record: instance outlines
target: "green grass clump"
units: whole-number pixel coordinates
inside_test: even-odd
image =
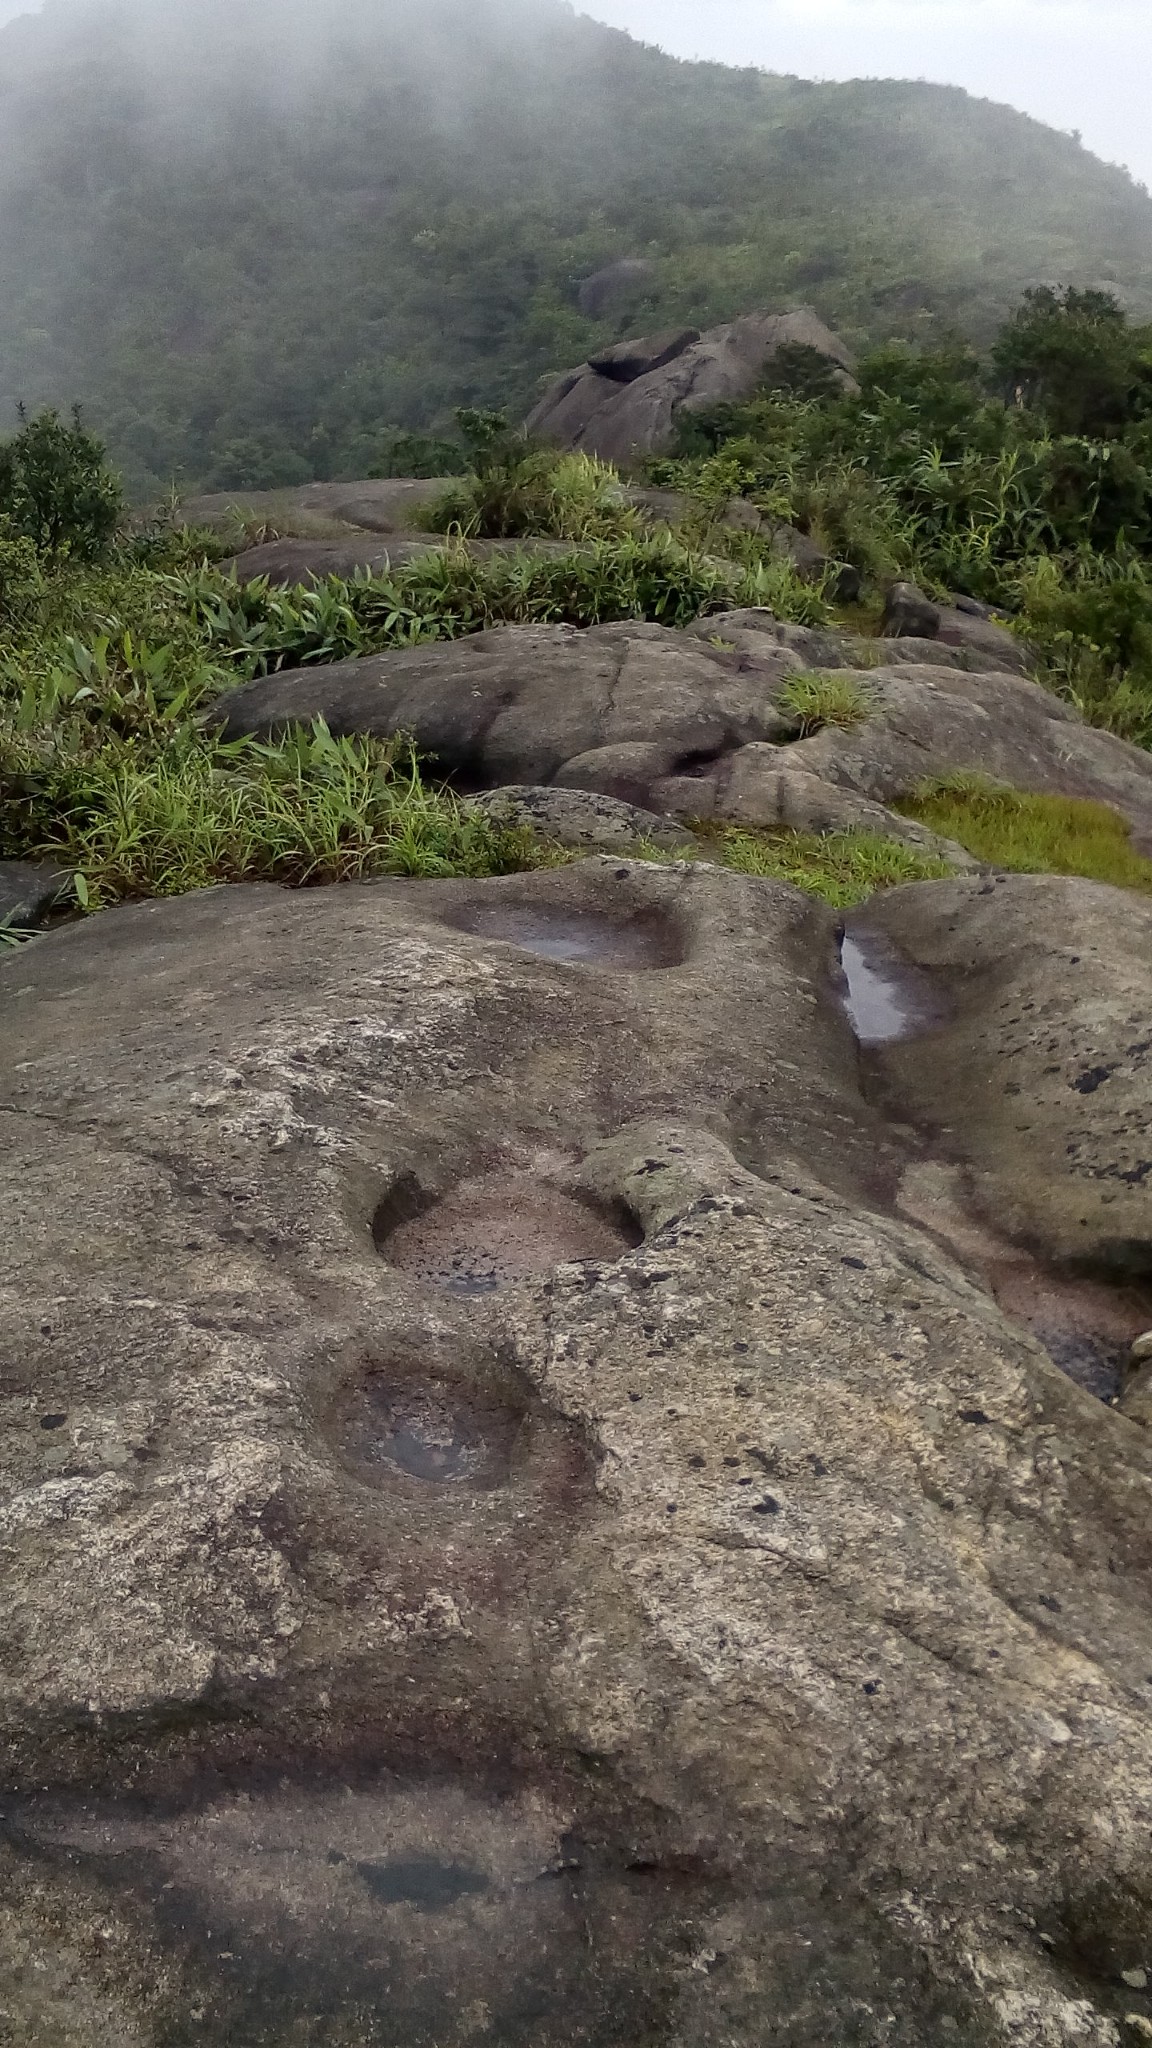
[[[420,522],[425,531],[446,533],[457,527],[465,536],[487,538],[549,537],[574,543],[639,535],[644,521],[630,505],[616,470],[583,453],[558,454],[514,442],[500,461],[481,464],[479,473],[463,477],[423,511]]]
[[[804,672],[791,677],[777,698],[778,707],[796,717],[802,736],[810,736],[827,727],[848,730],[865,721],[876,707],[875,693],[851,671],[831,671],[826,673]]]
[[[1126,819],[1102,803],[1072,797],[1031,794],[993,785],[976,777],[955,777],[923,785],[893,807],[961,846],[988,865],[1017,872],[1073,875],[1152,894],[1152,862],[1135,851]]]
[[[758,830],[705,824],[694,827],[707,841],[710,857],[739,873],[787,881],[837,908],[853,908],[878,891],[918,881],[948,878],[954,871],[943,861],[920,853],[902,842],[863,832],[843,832],[824,835],[791,831]]]
[[[67,763],[47,796],[36,851],[75,871],[81,903],[93,909],[127,898],[171,896],[218,883],[261,880],[295,886],[395,875],[432,877],[499,874],[548,863],[549,850],[525,828],[502,824],[462,804],[448,791],[427,785],[405,743],[332,736],[321,720],[308,729],[295,728],[274,744],[246,740],[225,746],[185,726],[162,748],[145,750],[129,745],[104,749],[85,764]]]

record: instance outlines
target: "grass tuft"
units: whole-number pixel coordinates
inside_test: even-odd
[[[989,865],[1017,872],[1073,875],[1152,894],[1152,863],[1133,848],[1128,821],[1104,804],[1071,796],[1031,794],[1000,786],[979,777],[959,775],[923,785],[892,807],[957,843]]]
[[[156,758],[140,758],[131,746],[93,758],[84,777],[74,779],[55,809],[54,827],[36,849],[75,870],[82,904],[93,910],[127,897],[168,897],[218,883],[263,880],[295,887],[387,875],[438,877],[505,873],[550,863],[550,850],[527,829],[501,823],[460,803],[450,792],[425,784],[411,749],[404,743],[334,737],[320,720],[309,729],[295,728],[274,744],[247,740],[225,746],[186,730]]]
[[[778,707],[797,718],[802,736],[810,736],[827,727],[848,730],[864,722],[874,710],[877,702],[874,692],[851,671],[802,672],[789,679],[777,699]]]
[[[863,832],[845,832],[822,835],[790,831],[749,829],[704,823],[693,827],[707,843],[710,857],[739,873],[787,881],[836,908],[849,909],[865,901],[877,891],[920,881],[949,878],[954,871],[943,861],[920,853],[902,842]]]

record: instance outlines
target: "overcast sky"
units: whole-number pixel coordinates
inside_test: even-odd
[[[1062,129],[1081,131],[1086,145],[1107,160],[1123,164],[1152,188],[1152,0],[576,0],[582,10],[682,56],[711,58],[823,78],[882,76],[921,78],[960,85],[977,94],[1010,103]]]

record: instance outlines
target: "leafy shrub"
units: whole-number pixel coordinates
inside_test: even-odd
[[[847,730],[865,721],[876,707],[875,693],[851,671],[800,672],[791,677],[777,696],[777,706],[797,719],[802,737],[812,735],[827,727]]]
[[[0,516],[0,631],[28,623],[35,614],[44,593],[44,576],[42,566],[32,541],[14,530],[9,520]]]
[[[81,560],[93,560],[106,550],[124,510],[120,483],[106,465],[103,444],[84,429],[77,410],[69,426],[51,408],[22,423],[19,433],[0,448],[0,511],[14,533],[29,539],[37,550],[54,555],[69,554]]]

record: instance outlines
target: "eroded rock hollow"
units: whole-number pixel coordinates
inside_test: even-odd
[[[0,2038],[47,2048],[299,2043],[335,2048],[908,2044],[1115,2044],[1152,2007],[1141,1984],[1152,1938],[1152,1446],[1122,1356],[1151,1318],[1147,1137],[1152,911],[1085,882],[973,875],[892,893],[852,925],[853,1005],[869,1003],[859,963],[888,989],[890,1011],[853,1030],[836,915],[789,887],[707,867],[610,858],[488,882],[387,882],[294,894],[252,886],[119,910],[55,933],[5,965],[1,1095],[5,1229],[0,1635],[6,1774],[0,1831]]]

